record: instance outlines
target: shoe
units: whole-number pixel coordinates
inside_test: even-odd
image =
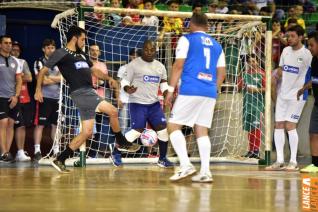
[[[17,153],[15,160],[18,162],[24,162],[31,161],[31,159],[27,154],[27,152],[22,152],[21,154]]]
[[[122,163],[121,154],[111,154],[109,158],[113,165],[116,167],[122,166]]]
[[[178,181],[187,177],[190,176],[196,172],[196,170],[194,166],[192,165],[190,165],[184,168],[181,167],[172,177],[170,177],[171,182],[172,181]]]
[[[318,167],[313,164],[309,165],[300,170],[301,173],[317,173],[318,171]]]
[[[248,151],[246,154],[241,156],[242,157],[251,158],[260,159],[259,155],[259,151]]]
[[[192,180],[192,182],[206,183],[210,183],[213,182],[212,175],[211,173],[200,173],[196,175],[191,178]]]
[[[11,163],[15,162],[15,161],[11,153],[9,152],[5,153],[1,156],[1,161],[5,163]]]
[[[52,166],[61,173],[70,173],[70,171],[66,169],[66,167],[64,163],[56,159],[54,159],[51,163]]]
[[[288,171],[298,171],[299,169],[298,165],[296,164],[298,163],[293,162],[289,162],[289,163],[286,168],[285,170]]]
[[[266,171],[282,171],[286,169],[286,165],[285,167],[284,163],[274,162],[276,163],[274,163],[271,165],[265,168]]]
[[[35,153],[34,156],[34,160],[38,161],[41,160],[42,157],[41,152],[39,152],[39,151]]]
[[[158,160],[157,165],[162,168],[173,168],[174,166],[174,164],[165,157],[163,158]]]
[[[117,144],[116,145],[117,149],[122,152],[129,152],[127,153],[137,152],[141,147],[141,146],[135,143],[125,142],[126,143],[121,145]]]

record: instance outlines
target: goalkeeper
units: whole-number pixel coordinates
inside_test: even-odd
[[[259,159],[259,152],[261,141],[261,130],[262,116],[264,111],[264,107],[265,101],[264,102],[265,82],[265,74],[264,70],[260,69],[256,56],[252,53],[248,58],[248,71],[244,72],[242,77],[239,81],[238,87],[243,89],[243,126],[244,130],[248,132],[249,150],[243,157],[254,158]]]
[[[168,146],[168,136],[166,120],[158,98],[158,92],[159,86],[161,91],[165,95],[167,92],[168,87],[167,80],[167,74],[164,65],[158,61],[154,59],[156,54],[156,46],[154,42],[150,40],[146,40],[143,45],[143,49],[142,56],[135,59],[127,65],[127,75],[122,79],[121,84],[125,92],[129,94],[129,107],[131,118],[131,127],[132,129],[125,134],[126,139],[131,142],[139,138],[147,123],[148,122],[157,133],[159,141],[159,151],[160,153],[158,162],[158,166],[165,168],[173,167],[173,165],[166,157]]]
[[[60,172],[67,172],[65,165],[65,160],[87,140],[92,136],[95,117],[95,112],[99,112],[106,113],[110,118],[110,125],[115,135],[116,141],[118,148],[123,151],[134,152],[139,150],[140,146],[126,141],[120,130],[117,109],[102,98],[98,96],[92,85],[91,74],[92,74],[101,79],[108,80],[110,86],[116,88],[117,84],[116,81],[100,70],[93,67],[87,56],[81,51],[85,44],[86,35],[86,31],[76,26],[72,26],[67,33],[67,43],[66,47],[57,50],[51,55],[46,63],[39,73],[36,89],[35,99],[43,103],[43,97],[41,89],[44,75],[48,72],[49,69],[57,65],[60,71],[70,88],[70,95],[73,101],[78,108],[81,116],[82,131],[67,145],[65,150],[52,162],[53,167],[57,169]]]

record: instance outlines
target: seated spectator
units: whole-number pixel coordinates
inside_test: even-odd
[[[143,5],[141,4],[140,0],[129,0],[129,3],[126,8],[131,9],[143,9]],[[132,21],[135,24],[139,24],[141,22],[141,18],[139,14],[135,13],[137,14],[129,14],[130,17],[131,15]]]
[[[254,2],[250,0],[250,1],[245,2],[243,5],[244,5],[243,9],[242,14],[251,15],[258,15],[259,13],[259,9],[255,3],[256,2]]]
[[[287,23],[287,27],[285,27],[286,30],[284,31],[288,31],[288,29],[299,24],[297,24],[297,19],[292,18],[290,19],[289,19]]]
[[[218,5],[218,7],[216,9],[216,13],[223,14],[225,14],[229,12],[227,0],[219,0]]]
[[[192,10],[193,14],[196,13],[202,13],[202,9],[203,5],[199,2],[195,3],[192,7]],[[190,19],[192,18],[186,18],[183,23],[184,27],[185,28],[189,28],[190,23]]]
[[[273,68],[277,68],[279,63],[280,56],[283,48],[287,45],[287,39],[285,38],[284,33],[281,27],[281,24],[279,20],[273,20],[272,31],[273,31],[272,38],[272,56]]]
[[[213,0],[209,3],[208,8],[208,13],[216,13],[216,10],[218,6],[218,1],[217,0]]]
[[[272,13],[270,7],[264,6],[266,7],[262,7],[259,12],[259,15],[264,16],[271,16]]]
[[[149,26],[153,26],[157,27],[157,30],[159,25],[159,20],[157,16],[144,16],[141,22],[143,24],[141,25]],[[154,8],[153,1],[151,0],[145,0],[144,3],[144,9],[147,10],[154,10]]]
[[[297,20],[297,24],[301,26],[304,29],[306,29],[305,24],[305,22],[303,18],[301,18],[301,17],[303,13],[303,6],[302,4],[298,4],[293,6],[288,10],[288,14],[289,16],[286,21],[284,27],[287,29],[289,23],[289,19],[295,19]]]
[[[82,0],[81,3],[81,5],[86,6],[90,6],[95,7],[93,6],[102,7],[104,6],[104,1],[100,0]],[[93,13],[92,18],[96,19],[99,22],[103,21],[105,19],[105,15],[102,13]]]
[[[122,21],[122,17],[118,14],[114,13],[110,13],[107,18],[108,21],[110,25],[114,26],[118,26],[121,22]],[[116,8],[120,8],[120,1],[118,0],[111,0],[111,7]]]

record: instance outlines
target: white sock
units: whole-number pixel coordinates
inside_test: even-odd
[[[34,145],[35,151],[33,152],[38,153],[36,152],[41,152],[40,148],[40,144],[36,144]]]
[[[177,130],[173,132],[172,132],[169,137],[170,137],[171,143],[180,161],[180,165],[181,167],[185,167],[191,165],[189,158],[187,153],[186,142],[185,138],[181,131],[182,130]]]
[[[285,130],[283,129],[275,129],[274,132],[274,137],[276,149],[277,157],[277,162],[282,163],[284,162],[284,152],[285,136]]]
[[[201,168],[200,172],[201,174],[210,173],[210,160],[211,144],[210,140],[208,136],[204,136],[204,137],[197,138],[197,142],[200,156],[201,162]]]
[[[298,134],[296,129],[288,131],[289,138],[289,142],[291,154],[290,161],[291,162],[297,163],[296,156],[297,158],[298,143],[299,139],[298,138]]]
[[[24,150],[22,149],[21,149],[17,151],[17,155],[23,155],[24,154]]]

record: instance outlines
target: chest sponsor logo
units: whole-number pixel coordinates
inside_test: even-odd
[[[199,72],[198,77],[197,75],[198,79],[206,81],[212,81],[213,77],[212,79],[212,74],[210,74]]]
[[[75,65],[75,66],[77,70],[86,68],[90,68],[89,67],[87,63],[83,61],[78,61],[80,62],[76,62]]]
[[[208,37],[206,37],[202,36],[201,39],[203,45],[209,46],[213,46],[213,44],[212,40]]]
[[[297,58],[297,62],[300,63],[302,63],[303,62],[303,58]]]
[[[317,85],[318,83],[318,77],[312,77],[312,83]]]
[[[295,67],[286,65],[283,66],[283,71],[295,74],[298,74],[299,72],[299,67]]]
[[[14,63],[12,63],[10,64],[11,68],[15,68],[16,66],[16,64]]]
[[[161,78],[157,76],[145,75],[143,77],[143,81],[146,82],[155,83],[159,83],[160,79]]]

